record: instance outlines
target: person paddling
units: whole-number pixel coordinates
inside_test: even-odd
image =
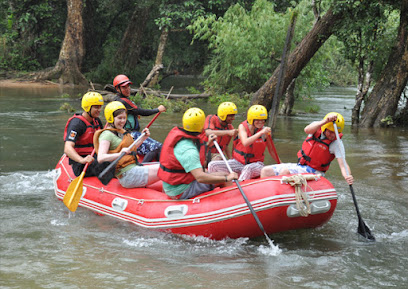
[[[166,111],[166,106],[160,105],[155,109],[143,109],[139,107],[129,98],[131,92],[130,85],[133,84],[126,75],[121,74],[116,76],[113,81],[113,85],[118,93],[113,100],[122,102],[127,109],[128,117],[125,127],[126,129],[131,131],[132,136],[135,140],[141,135],[139,122],[138,120],[140,116],[149,116],[157,113]],[[144,156],[143,162],[150,162],[154,160],[159,160],[162,144],[159,142],[151,138],[147,138],[138,148],[138,154]]]
[[[163,181],[163,191],[172,199],[188,199],[211,190],[214,188],[213,184],[223,184],[238,178],[237,173],[209,173],[205,171],[205,144],[202,142],[203,138],[203,130],[205,119],[205,114],[200,108],[190,108],[183,114],[182,127],[174,127],[169,133],[164,142],[162,152],[160,159],[160,167],[158,173],[159,178]],[[210,134],[209,138],[211,143],[217,136]]]
[[[304,141],[301,148],[298,153],[298,163],[287,163],[265,166],[262,170],[261,177],[265,177],[277,175],[281,175],[303,173],[310,173],[321,174],[323,177],[329,168],[332,161],[336,158],[338,162],[341,172],[344,178],[349,185],[352,185],[354,180],[349,167],[343,162],[341,149],[344,149],[337,140],[335,135],[333,121],[337,125],[340,139],[343,135],[342,132],[344,128],[344,119],[342,115],[336,112],[330,112],[320,121],[315,121],[306,126],[304,130],[308,135]],[[346,169],[346,165],[350,173],[351,174],[347,174]]]
[[[124,129],[127,119],[126,107],[121,102],[113,101],[108,104],[105,109],[105,117],[108,123],[108,128],[96,132],[94,137],[95,149],[98,153],[98,161],[102,162],[106,161],[111,162],[115,160],[120,156],[123,151],[127,154],[121,158],[116,166],[115,174],[122,186],[126,188],[144,187],[159,180],[157,176],[159,164],[146,165],[142,166],[138,164],[137,149],[150,135],[149,129],[145,128],[142,133],[146,134],[130,150],[129,147],[134,141],[129,132]]]
[[[104,103],[102,95],[96,92],[88,92],[82,96],[81,106],[84,112],[75,114],[67,121],[64,132],[64,153],[69,157],[69,163],[72,167],[74,174],[78,177],[82,172],[86,163],[89,163],[88,169],[86,170],[85,177],[96,176],[106,168],[109,163],[101,163],[94,161],[97,156],[91,156],[92,152],[94,148],[93,139],[94,134],[98,129],[102,129],[102,123],[99,117],[102,107]]]

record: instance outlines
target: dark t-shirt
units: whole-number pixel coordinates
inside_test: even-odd
[[[86,124],[81,120],[77,118],[73,118],[68,124],[67,129],[67,133],[64,141],[71,141],[75,143],[82,134],[84,134],[87,128]],[[97,125],[93,127],[96,129],[94,130],[102,129],[102,123],[100,119],[96,117],[96,121]]]
[[[114,99],[115,101],[119,101],[123,103],[127,109],[128,117],[129,119],[129,115],[132,115],[134,120],[133,119],[134,124],[128,123],[126,124],[125,128],[130,128],[132,130],[140,131],[140,126],[138,120],[138,116],[149,116],[155,114],[159,112],[159,108],[151,109],[145,109],[138,107],[131,101],[127,102],[120,97],[126,98],[125,97],[120,95],[116,95]]]
[[[81,120],[77,118],[73,118],[68,124],[67,129],[67,133],[64,141],[70,141],[75,143],[82,134],[84,134],[87,128],[86,124]],[[100,165],[95,159],[89,166],[86,172],[85,177],[93,176],[97,176],[101,172],[109,165],[109,162],[105,162]],[[79,176],[83,170],[85,165],[81,164],[69,159],[69,163],[72,167],[75,175]],[[96,125],[94,126],[95,130],[102,129],[102,123],[100,119],[96,117],[95,121]],[[97,158],[97,156],[95,153],[94,157]]]

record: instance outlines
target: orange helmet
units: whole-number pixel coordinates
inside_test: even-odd
[[[118,75],[114,78],[113,83],[113,85],[116,89],[117,87],[118,86],[124,86],[128,84],[133,84],[129,79],[127,76],[122,74],[123,75]]]

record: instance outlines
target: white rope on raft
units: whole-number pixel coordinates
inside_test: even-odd
[[[298,175],[293,175],[288,177],[286,176],[282,177],[282,182],[285,182],[289,184],[295,188],[296,206],[298,210],[300,215],[304,217],[307,217],[311,212],[310,202],[309,201],[306,193],[307,185],[307,180],[316,180],[321,176],[319,175],[308,175],[296,174]],[[302,186],[304,186],[304,191],[302,190]]]

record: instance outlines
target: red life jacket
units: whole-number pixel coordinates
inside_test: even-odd
[[[259,162],[257,161],[264,162],[264,152],[266,147],[266,143],[262,137],[258,138],[255,142],[250,145],[246,147],[244,146],[238,136],[234,139],[233,146],[233,158],[245,165],[250,163]],[[252,136],[252,135],[249,129],[248,123],[246,120],[241,123],[245,127],[248,137]],[[257,132],[255,129],[255,133]]]
[[[214,129],[217,130],[231,130],[235,128],[232,125],[222,121],[220,119],[217,115],[208,115],[206,118],[205,123],[204,130],[209,129],[210,129],[211,121],[215,119],[215,125]],[[228,145],[231,140],[231,136],[227,135],[223,135],[225,136],[218,136],[217,138],[217,142],[219,145],[222,151],[224,151],[224,148]],[[210,147],[211,154],[212,153],[219,153],[214,145]],[[208,141],[208,137],[206,134],[205,139],[206,143]]]
[[[194,176],[191,173],[187,173],[177,159],[174,154],[174,147],[180,140],[185,139],[191,139],[196,144],[197,148],[200,153],[200,161],[202,166],[204,166],[205,160],[205,151],[204,146],[201,142],[202,135],[193,135],[187,132],[183,129],[178,127],[174,127],[169,133],[163,144],[161,152],[160,161],[160,166],[157,174],[160,179],[165,182],[171,185],[188,184],[195,180]]]
[[[77,153],[82,156],[90,155],[92,152],[94,147],[93,142],[93,137],[96,130],[101,129],[102,129],[102,126],[100,122],[95,118],[93,118],[92,123],[92,124],[84,117],[80,114],[74,114],[67,122],[64,131],[64,142],[65,140],[67,135],[67,131],[68,125],[72,119],[77,118],[84,122],[86,126],[86,130],[81,136],[80,135],[75,143],[75,144],[74,148]]]
[[[321,140],[320,137],[322,132],[320,128],[318,131],[314,133],[311,137],[307,137],[303,143],[301,149],[298,153],[298,163],[302,165],[307,165],[319,171],[326,172],[329,168],[330,164],[336,156],[330,153],[329,146],[332,141],[326,138]],[[339,133],[339,137],[342,138],[343,134]]]

